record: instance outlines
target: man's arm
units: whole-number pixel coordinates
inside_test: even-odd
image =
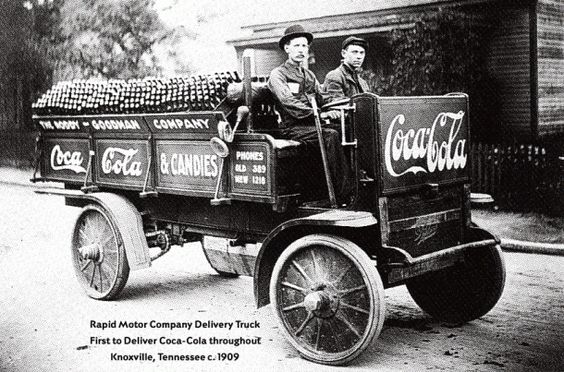
[[[268,86],[271,91],[279,102],[290,116],[300,119],[307,117],[313,114],[312,108],[302,102],[293,95],[289,88],[287,80],[283,73],[276,69],[271,72],[269,79]]]
[[[327,74],[323,85],[327,99],[327,102],[330,102],[345,98],[346,96],[343,87],[343,81],[342,76],[335,69]]]

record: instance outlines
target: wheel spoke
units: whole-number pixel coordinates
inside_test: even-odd
[[[365,284],[362,285],[348,289],[340,290],[339,292],[344,296],[354,292],[356,292],[364,289],[367,288]]]
[[[79,231],[79,233],[84,240],[88,242],[90,238],[82,228],[80,228]]]
[[[305,294],[306,293],[306,289],[298,286],[294,284],[287,282],[282,282],[281,285],[296,290]]]
[[[371,313],[367,310],[353,305],[347,303],[343,301],[341,301],[340,304],[341,305],[345,307],[365,314],[368,314]]]
[[[360,338],[362,336],[361,335],[358,330],[353,326],[340,310],[336,314],[336,318],[342,321],[356,336]]]
[[[282,309],[284,311],[290,311],[301,308],[304,308],[305,306],[303,302],[302,302],[292,305],[288,306]]]
[[[101,237],[103,237],[107,236],[107,237],[101,245],[103,246],[114,238],[113,232],[111,230],[108,225],[104,225],[103,235],[102,233]]]
[[[303,330],[304,330],[307,325],[314,317],[313,311],[312,313],[310,310],[307,317],[298,329],[296,330],[295,335],[297,338]]]
[[[95,275],[96,271],[96,266],[98,265],[94,265],[92,273],[92,276],[90,280],[90,287],[94,286],[93,285]]]
[[[101,225],[99,226],[103,227],[102,236],[111,235],[112,235],[112,233],[110,227],[107,222],[102,217],[101,220]]]
[[[311,248],[311,252],[313,267],[313,273],[314,277],[316,277],[320,280],[321,280],[321,276],[319,270],[319,268],[317,264],[317,261],[314,250],[312,249]]]
[[[291,262],[298,271],[304,278],[308,283],[308,285],[311,285],[313,282],[302,267],[295,261],[297,260],[292,260],[292,262]]]
[[[113,235],[110,235],[109,237],[102,242],[100,244],[101,247],[105,247],[107,243],[111,241],[113,239]]]
[[[117,269],[115,265],[118,263],[108,262],[107,260],[103,260],[100,265],[104,265],[107,269],[108,270],[104,270],[109,274],[110,281],[114,279]]]
[[[354,266],[349,263],[348,267],[340,274],[339,275],[336,279],[331,282],[334,284],[338,284],[345,276],[350,270],[350,269]]]
[[[95,235],[96,236],[100,236],[100,230],[101,222],[103,219],[103,217],[99,214],[95,214],[93,221],[91,225],[93,228]]]
[[[92,262],[92,260],[88,260],[85,265],[82,266],[81,270],[83,273],[85,269],[86,271],[86,269]]]
[[[315,350],[319,350],[319,344],[321,332],[321,330],[323,323],[324,320],[321,318],[317,318],[317,326],[318,324],[316,339],[315,346]]]
[[[101,265],[98,265],[98,269],[100,278],[100,285],[99,292],[103,292],[103,283],[102,272]]]
[[[87,227],[86,231],[88,235],[88,236],[92,241],[95,239],[93,239],[96,234],[97,226],[97,216],[95,215],[88,215],[87,217],[87,221],[85,222],[85,226]]]
[[[333,338],[335,341],[336,347],[337,345],[337,350],[341,350],[341,345],[339,340],[341,340],[337,336],[334,329],[332,322],[328,322],[329,326],[330,329],[333,336]]]

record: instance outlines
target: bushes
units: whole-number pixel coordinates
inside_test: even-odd
[[[483,15],[478,12],[466,12],[455,9],[445,9],[429,14],[424,14],[409,28],[398,28],[392,31],[389,36],[391,52],[391,71],[389,75],[379,79],[372,71],[365,71],[363,76],[376,94],[393,96],[402,95],[440,95],[451,92],[464,92],[470,95],[473,131],[477,138],[482,138],[491,133],[491,128],[495,128],[496,109],[485,65],[487,36],[490,29]]]

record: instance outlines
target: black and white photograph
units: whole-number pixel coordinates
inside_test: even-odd
[[[0,372],[108,371],[564,371],[564,0],[0,0]]]

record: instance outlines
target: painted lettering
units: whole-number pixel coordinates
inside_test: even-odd
[[[53,122],[53,126],[58,130],[79,130],[80,128],[79,122],[76,120],[54,120]]]
[[[52,169],[57,171],[62,170],[69,170],[73,171],[78,174],[81,173],[86,173],[86,169],[82,165],[84,159],[80,151],[63,151],[59,145],[55,145],[51,151],[50,160],[50,164]]]
[[[441,112],[435,118],[431,127],[411,128],[405,131],[401,128],[407,123],[404,114],[398,114],[392,121],[386,135],[384,153],[386,171],[395,178],[408,173],[416,174],[420,172],[427,173],[441,172],[445,170],[460,169],[465,168],[467,161],[466,138],[459,138],[460,131],[465,113],[462,110],[457,113],[449,112]],[[426,159],[425,166],[412,165],[402,170],[396,168],[399,161],[407,162],[418,159]],[[437,135],[440,130],[449,130],[447,141],[436,140]]]
[[[113,173],[117,175],[121,174],[125,176],[132,176],[137,177],[141,176],[142,172],[141,162],[132,160],[139,150],[131,148],[126,150],[118,147],[108,147],[104,152],[102,158],[102,171],[106,174]]]
[[[137,130],[141,128],[137,120],[131,119],[133,120],[113,119],[105,119],[103,120],[92,120],[91,125],[96,130]]]
[[[185,176],[197,178],[215,178],[218,174],[218,157],[214,154],[184,154],[174,153],[170,155],[170,162],[166,167],[167,173],[163,173],[163,167],[161,164],[161,173],[168,174],[168,166],[170,166],[170,173],[174,176]],[[167,158],[166,154],[161,154],[161,161]]]
[[[48,130],[53,130],[54,128],[54,127],[50,121],[39,120],[39,124],[43,129]]]
[[[236,159],[238,160],[251,161],[262,161],[264,158],[264,153],[260,151],[236,151]]]
[[[191,129],[209,129],[209,119],[195,118],[191,119],[185,118],[186,119],[176,118],[163,119],[153,119],[153,124],[156,129],[161,130],[168,130]]]

